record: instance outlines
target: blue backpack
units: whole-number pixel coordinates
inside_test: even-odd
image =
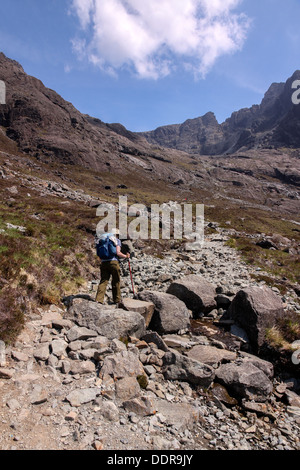
[[[116,246],[114,242],[111,238],[112,234],[106,234],[100,238],[96,243],[96,248],[97,254],[100,258],[102,260],[109,260],[117,256],[117,250]]]

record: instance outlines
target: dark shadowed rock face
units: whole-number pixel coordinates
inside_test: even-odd
[[[276,325],[276,321],[285,313],[281,299],[269,288],[265,287],[249,287],[238,292],[231,304],[228,311],[229,317],[245,330],[249,338],[253,350],[257,353],[264,344],[267,329]]]
[[[109,160],[111,166],[120,165],[120,155],[125,151],[130,154],[145,155],[145,148],[138,144],[140,138],[127,130],[122,126],[117,124],[107,125],[100,120],[80,113],[72,104],[66,101],[54,91],[44,86],[42,82],[34,77],[27,75],[21,65],[0,53],[0,79],[6,83],[6,105],[1,105],[0,114],[0,125],[5,128],[7,136],[16,142],[21,150],[34,156],[46,162],[53,160],[60,163],[85,166],[97,170],[102,169],[104,164]]]

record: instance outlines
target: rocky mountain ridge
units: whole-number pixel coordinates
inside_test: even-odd
[[[107,162],[114,170],[118,165],[120,170],[125,164],[121,159],[122,155],[151,156],[151,149],[147,143],[129,131],[119,124],[106,124],[100,120],[81,113],[70,103],[66,101],[54,91],[44,86],[41,81],[26,74],[23,68],[20,64],[0,53],[0,75],[6,86],[6,105],[1,105],[0,114],[0,124],[8,137],[18,144],[21,151],[27,153],[45,162],[53,160],[62,164],[80,165],[102,171]]]
[[[219,124],[214,114],[210,112],[201,117],[194,119],[190,119],[181,124],[160,127],[153,131],[140,133],[149,143],[184,151],[192,154],[207,155],[221,155],[227,153],[233,153],[244,150],[263,148],[272,148],[285,147],[300,148],[299,131],[300,106],[294,104],[292,98],[294,91],[292,84],[300,79],[300,71],[296,71],[285,83],[273,83],[266,93],[260,105],[255,105],[250,108],[245,108],[233,113],[224,123]]]
[[[94,194],[102,193],[115,186],[114,197],[120,193],[118,185],[133,189],[132,193],[138,202],[145,190],[166,198],[201,202],[207,204],[218,204],[223,200],[227,204],[270,210],[297,221],[299,212],[299,181],[300,169],[298,143],[299,106],[292,106],[290,85],[297,73],[284,85],[272,85],[261,105],[234,114],[221,128],[211,112],[198,120],[189,120],[186,124],[186,131],[177,129],[170,142],[166,139],[161,144],[168,147],[177,147],[175,134],[179,133],[190,147],[180,150],[153,145],[143,136],[130,132],[120,124],[105,124],[99,119],[83,115],[54,91],[47,88],[37,79],[26,74],[21,65],[0,53],[0,77],[6,84],[6,105],[0,105],[0,138],[5,146],[17,145],[20,152],[52,166],[62,175],[73,167],[79,173],[81,168],[95,173]],[[243,149],[233,143],[241,133],[263,135],[274,135],[284,134],[284,124],[294,138],[288,143],[296,148],[278,148],[283,142],[279,140],[274,149],[243,144]],[[199,135],[199,121],[204,135],[205,152],[209,154],[219,153],[239,148],[239,152],[219,155],[214,157],[199,155],[198,150],[189,154],[195,135]],[[224,147],[224,139],[230,143]],[[219,143],[216,145],[215,134]]]

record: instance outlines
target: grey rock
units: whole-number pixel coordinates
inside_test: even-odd
[[[157,412],[162,414],[165,418],[165,421],[168,426],[173,426],[177,429],[182,429],[190,428],[193,424],[197,423],[200,415],[199,411],[196,407],[191,404],[179,403],[171,403],[166,401],[162,399],[156,398],[154,401]]]
[[[257,413],[260,416],[266,416],[272,420],[273,421],[275,421],[279,414],[275,412],[271,405],[267,403],[261,403],[252,401],[248,401],[246,399],[242,400],[242,405],[244,409],[248,411]]]
[[[49,358],[50,352],[49,345],[50,344],[46,343],[41,345],[34,351],[33,356],[38,360],[45,361]]]
[[[150,397],[144,396],[140,397],[134,398],[133,399],[124,401],[123,405],[124,409],[128,412],[132,412],[139,416],[147,416],[152,415],[156,413],[156,409],[155,405],[153,401]]]
[[[84,360],[93,359],[98,362],[101,358],[101,351],[96,350],[98,349],[91,348],[89,349],[82,349],[79,354],[79,357]]]
[[[165,342],[157,332],[148,330],[145,335],[141,338],[142,340],[148,343],[154,343],[157,347],[163,351],[167,352],[169,349]]]
[[[66,350],[68,343],[65,341],[61,339],[55,339],[57,340],[53,340],[51,343],[52,354],[60,358],[67,355]]]
[[[237,354],[233,352],[224,349],[220,349],[216,347],[212,346],[202,345],[195,345],[187,354],[187,356],[198,361],[212,366],[215,364],[219,364],[224,362],[233,361],[237,358]]]
[[[20,409],[22,406],[19,401],[13,398],[13,399],[8,400],[6,403],[7,407],[13,411]]]
[[[144,374],[143,365],[139,360],[136,354],[130,351],[124,351],[111,355],[105,357],[102,367],[99,374],[102,379],[113,376],[114,380],[123,378],[128,376],[132,376],[136,377]]]
[[[27,362],[29,360],[29,356],[26,353],[18,351],[12,351],[11,354],[12,357],[15,361],[20,362]]]
[[[0,341],[0,367],[5,367],[6,365],[6,347],[4,341]]]
[[[187,357],[175,351],[167,352],[164,357],[164,366],[162,371],[164,376],[167,380],[174,380],[185,381],[205,388],[212,384],[215,377],[215,373],[212,367],[208,365],[199,362],[193,359]]]
[[[142,301],[142,300],[127,298],[123,298],[125,299],[122,299],[123,308],[128,311],[132,311],[137,312],[142,315],[145,321],[146,327],[148,327],[151,321],[153,314],[155,306],[152,302]]]
[[[151,375],[156,373],[156,369],[153,366],[149,365],[144,365],[144,369],[147,374],[147,375],[151,376]]]
[[[293,407],[297,407],[300,408],[300,395],[290,390],[286,390],[285,393],[286,398],[289,405]]]
[[[61,372],[64,374],[69,374],[69,373],[71,370],[71,361],[67,360],[62,360],[60,363]]]
[[[59,362],[59,361],[58,357],[52,354],[51,353],[47,361],[47,365],[55,369],[59,367],[60,367]]]
[[[265,402],[270,395],[273,389],[273,385],[269,378],[265,375],[263,371],[250,362],[247,361],[243,362],[230,363],[221,365],[216,371],[216,380],[229,389],[234,395],[251,400],[255,400],[259,402]]]
[[[65,320],[62,316],[62,314],[56,311],[52,311],[50,310],[46,312],[45,312],[41,321],[41,325],[44,326],[48,326],[49,328],[53,328],[61,330],[62,328],[66,328],[67,329],[71,328],[72,324],[69,320]]]
[[[109,339],[118,339],[123,337],[134,336],[138,338],[144,334],[146,330],[145,321],[142,315],[137,312],[128,311],[117,308],[112,308],[108,306],[102,306],[101,304],[83,299],[74,299],[68,313],[78,325],[96,331],[99,335],[107,337]]]
[[[141,391],[140,387],[137,380],[135,376],[128,376],[116,381],[115,387],[115,393],[116,399],[121,401],[123,402],[127,400],[129,400],[136,397],[140,395]]]
[[[147,343],[154,343],[157,347],[159,349],[166,352],[170,350],[162,338],[156,331],[152,331],[148,330],[144,336],[142,336],[141,340],[146,342]]]
[[[207,314],[216,308],[217,304],[215,298],[215,289],[211,283],[207,281],[202,277],[197,275],[189,275],[181,279],[173,282],[168,288],[167,292],[177,297],[185,303],[188,309],[192,311],[195,318],[199,317],[202,314]]]
[[[78,374],[81,375],[85,375],[93,373],[95,373],[96,367],[94,363],[90,360],[74,360],[69,362],[64,361],[63,360],[65,373],[70,373],[74,375]]]
[[[84,389],[80,389],[74,390],[66,396],[66,400],[74,407],[79,407],[83,404],[88,403],[95,400],[98,395],[100,394],[99,389],[93,388],[88,388]]]
[[[102,401],[101,405],[101,409],[100,411],[102,416],[107,420],[111,422],[118,422],[119,420],[119,410],[115,403],[112,401],[108,400],[106,401]]]
[[[79,327],[75,325],[68,331],[67,336],[69,342],[77,341],[80,340],[84,340],[98,336],[96,332],[95,331],[85,327]]]
[[[165,335],[163,336],[163,340],[168,347],[171,348],[180,348],[187,349],[191,348],[195,343],[190,338],[179,335],[174,335],[168,334],[170,335]]]
[[[38,405],[43,403],[47,401],[48,399],[48,393],[46,389],[39,385],[34,385],[33,391],[32,392],[30,396],[30,400],[31,404]]]
[[[104,336],[97,336],[97,337],[90,339],[82,344],[81,347],[83,349],[87,349],[92,348],[100,350],[107,348],[110,346],[111,342],[109,339]]]
[[[251,354],[243,351],[240,351],[239,353],[243,362],[250,362],[263,371],[268,378],[272,379],[274,376],[274,367],[272,363],[268,361],[262,359],[257,356]]]
[[[300,408],[297,406],[288,406],[287,408],[287,412],[293,419],[297,420],[298,424],[300,424]]]
[[[229,317],[245,330],[251,344],[254,353],[258,353],[265,342],[266,329],[275,326],[276,322],[284,313],[283,303],[279,296],[274,293],[270,288],[263,286],[265,287],[251,287],[240,290],[234,298],[228,310]]]
[[[142,300],[153,303],[155,307],[151,323],[150,322],[149,328],[159,333],[160,334],[173,333],[190,327],[190,314],[184,303],[174,296],[167,293],[155,291],[143,291],[138,294],[139,299]]]
[[[126,351],[126,345],[124,342],[117,339],[113,339],[110,343],[109,346],[112,352],[117,353],[117,352]]]

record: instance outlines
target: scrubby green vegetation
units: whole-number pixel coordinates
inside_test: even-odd
[[[260,268],[271,276],[267,277],[264,275],[257,274],[257,279],[265,280],[267,283],[278,284],[277,287],[282,285],[281,280],[288,281],[291,283],[296,284],[300,283],[300,256],[295,254],[279,250],[271,250],[262,248],[256,244],[254,240],[246,237],[240,237],[232,238],[228,241],[228,245],[238,250],[242,255],[246,262]]]
[[[45,198],[36,194],[29,197],[20,191],[17,195],[0,204],[0,338],[6,341],[12,340],[18,332],[24,321],[24,313],[30,303],[30,309],[51,303],[59,304],[63,296],[75,293],[97,272],[98,262],[94,252],[93,237],[96,222],[94,209],[69,201],[62,201],[56,198]]]

